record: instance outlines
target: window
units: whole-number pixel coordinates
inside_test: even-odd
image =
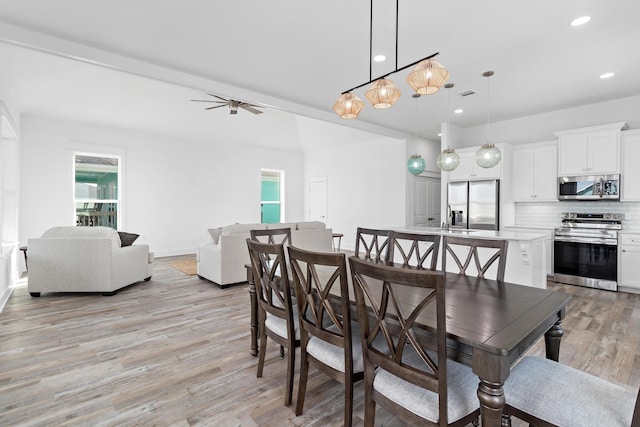
[[[261,172],[261,223],[279,223],[284,221],[284,171],[270,170],[263,169]]]
[[[83,226],[104,226],[117,229],[120,221],[120,196],[119,192],[120,184],[120,170],[121,162],[119,156],[112,156],[81,154],[75,153],[74,158],[74,197],[76,220],[76,225]]]

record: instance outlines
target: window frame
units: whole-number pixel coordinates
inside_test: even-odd
[[[71,146],[70,155],[71,207],[71,212],[72,224],[76,225],[77,215],[76,209],[77,203],[95,203],[97,199],[76,198],[76,179],[75,174],[76,170],[76,166],[75,162],[76,156],[103,157],[118,159],[117,186],[117,199],[98,199],[99,203],[117,203],[116,225],[115,229],[120,230],[125,229],[125,202],[125,190],[124,183],[126,182],[125,175],[126,154],[125,150],[114,147],[98,147],[82,145]]]

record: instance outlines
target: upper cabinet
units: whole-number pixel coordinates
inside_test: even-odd
[[[502,152],[502,160],[495,166],[491,168],[484,168],[477,165],[475,161],[475,156],[476,152],[479,147],[456,149],[456,152],[460,158],[460,162],[457,168],[449,172],[449,181],[463,181],[472,180],[495,179],[501,179],[503,174],[503,166],[505,158],[505,144],[495,144]]]
[[[640,158],[640,130],[635,130],[631,131],[621,132],[622,154],[621,201],[640,201],[640,175],[640,169],[637,163]]]
[[[514,146],[512,154],[513,198],[513,202],[541,202],[558,201],[557,192],[557,142],[552,141],[542,143],[518,145]]]
[[[626,127],[626,123],[622,122],[612,124],[555,132],[559,139],[558,146],[558,176],[583,175],[620,174],[620,130]]]

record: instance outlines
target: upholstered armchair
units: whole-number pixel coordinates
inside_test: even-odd
[[[113,295],[120,289],[137,282],[151,279],[153,267],[153,255],[146,244],[123,246],[119,233],[115,230],[107,227],[87,227],[67,226],[48,229],[40,238],[29,239],[28,244],[29,263],[28,268],[28,290],[32,296],[39,296],[43,292],[100,292],[106,295]]]

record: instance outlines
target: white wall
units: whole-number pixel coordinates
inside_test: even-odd
[[[276,151],[238,145],[228,141],[216,141],[214,136],[208,141],[183,140],[165,136],[75,122],[24,116],[22,122],[21,206],[20,241],[25,245],[28,238],[39,237],[48,227],[74,224],[72,192],[71,152],[74,147],[95,147],[99,152],[111,148],[116,152],[125,152],[124,214],[121,230],[140,234],[158,256],[195,252],[198,244],[209,238],[206,229],[238,222],[260,222],[260,168],[285,170],[286,221],[303,220],[303,159],[300,153]]]
[[[372,135],[368,141],[355,144],[334,144],[332,149],[311,151],[305,154],[305,177],[327,176],[327,224],[336,232],[343,233],[342,247],[346,249],[354,249],[356,231],[357,227],[383,228],[388,227],[401,226],[405,224],[407,200],[405,191],[406,179],[406,149],[404,140]]]
[[[534,142],[556,139],[553,132],[558,131],[618,122],[626,122],[632,130],[640,128],[640,95],[556,111],[504,121],[490,123],[490,140],[494,143],[507,143],[514,144]],[[486,125],[463,128],[464,139],[460,146],[455,144],[454,148],[476,146],[484,143],[486,136]]]

